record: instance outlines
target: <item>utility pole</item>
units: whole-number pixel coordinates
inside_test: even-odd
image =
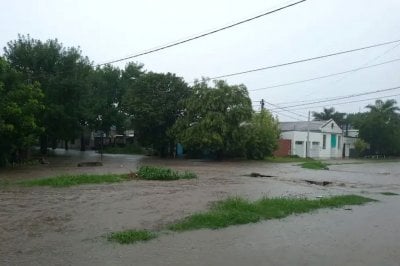
[[[310,110],[308,113],[308,117],[307,132],[306,150],[306,158],[309,158],[310,156],[310,143],[309,139],[310,131]]]
[[[264,110],[265,106],[265,102],[264,99],[261,99],[260,103],[261,105],[261,110]]]

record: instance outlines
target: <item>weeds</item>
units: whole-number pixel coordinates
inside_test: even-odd
[[[95,175],[80,174],[76,175],[61,175],[61,176],[42,179],[26,180],[17,182],[16,184],[24,186],[41,186],[62,187],[66,187],[83,184],[88,184],[109,183],[120,182],[129,179],[128,175],[107,174],[103,175]]]
[[[128,231],[123,231],[111,233],[107,238],[109,241],[113,241],[117,242],[121,244],[128,244],[135,243],[141,241],[147,241],[153,239],[157,237],[156,233],[145,230],[126,230]]]
[[[150,180],[171,180],[186,179],[190,179],[197,178],[197,175],[191,172],[187,171],[180,173],[167,168],[148,166],[141,166],[138,171],[137,174],[141,179]]]
[[[292,214],[304,213],[323,208],[337,208],[346,205],[359,205],[376,200],[354,195],[349,195],[345,196],[338,196],[316,200],[302,199],[278,198],[266,198],[253,202],[240,198],[231,198],[214,204],[209,212],[194,214],[176,223],[169,226],[169,229],[175,231],[183,231],[204,228],[216,229],[226,227],[232,225],[236,225],[257,222],[261,220],[276,219],[280,219]]]

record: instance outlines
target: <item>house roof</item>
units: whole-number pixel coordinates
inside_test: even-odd
[[[307,122],[309,121],[289,122],[280,122],[279,125],[281,131],[307,131],[308,129],[308,124],[309,126],[309,130],[312,131],[321,131],[321,128],[329,122],[330,122],[330,120],[328,121],[313,121]]]

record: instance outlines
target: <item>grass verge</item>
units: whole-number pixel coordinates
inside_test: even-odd
[[[296,156],[286,156],[282,157],[268,157],[263,160],[274,163],[287,163],[302,162],[306,162],[315,161],[311,158],[304,158]]]
[[[277,219],[283,218],[292,214],[296,214],[309,212],[323,208],[335,208],[342,207],[346,205],[361,205],[370,202],[376,201],[376,200],[356,195],[344,195],[314,200],[304,199],[282,198],[263,198],[257,201],[252,202],[242,198],[229,198],[225,200],[214,203],[209,211],[192,215],[187,217],[180,221],[169,225],[166,229],[179,232],[184,231],[200,229],[215,229],[227,227],[233,225],[238,225],[258,222],[262,220]],[[145,230],[128,230],[112,233],[108,236],[108,240],[117,242],[123,244],[127,244],[150,240],[158,236],[157,232],[153,232]]]
[[[399,194],[391,192],[381,192],[380,194],[388,196],[395,196],[399,195]]]
[[[141,166],[138,171],[137,174],[139,178],[147,180],[171,180],[186,179],[190,179],[197,178],[197,175],[191,172],[187,171],[186,171],[182,173],[175,171],[172,170],[168,168],[149,166]]]
[[[344,196],[337,196],[329,198],[325,198],[316,200],[302,199],[278,198],[266,198],[253,202],[240,198],[232,198],[215,203],[209,211],[192,215],[167,227],[173,231],[185,231],[206,228],[215,229],[227,227],[233,225],[237,225],[257,222],[263,220],[284,218],[292,214],[304,213],[323,208],[336,208],[348,205],[359,205],[376,200],[355,195],[348,195]]]
[[[17,182],[16,184],[24,186],[42,186],[61,187],[65,187],[83,184],[113,183],[124,181],[129,179],[129,176],[127,175],[110,174],[96,175],[79,174],[77,175],[60,175],[62,176],[48,178],[31,180],[26,180]]]
[[[299,165],[303,168],[317,170],[329,170],[328,166],[329,165],[320,161],[308,161],[310,162],[305,162]]]
[[[157,237],[157,234],[153,232],[145,230],[126,230],[128,231],[115,232],[110,234],[107,238],[109,241],[113,241],[122,244],[130,244],[142,241],[147,241],[153,239]]]

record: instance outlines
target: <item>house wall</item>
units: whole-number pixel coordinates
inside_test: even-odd
[[[317,158],[338,158],[342,157],[343,143],[343,135],[335,130],[332,132],[310,132],[309,135],[310,157]],[[289,131],[281,133],[281,138],[291,140],[291,155],[296,155],[302,157],[306,157],[306,152],[307,132],[299,131]],[[326,139],[325,147],[323,147],[323,142],[324,134]],[[336,141],[331,141],[333,137]],[[334,147],[331,145],[334,144]]]

